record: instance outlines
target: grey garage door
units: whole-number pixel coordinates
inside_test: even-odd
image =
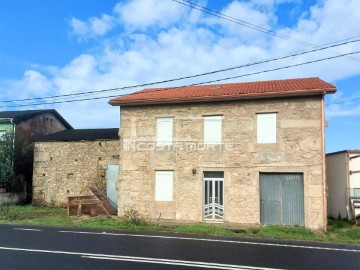
[[[261,224],[276,225],[274,224],[287,225],[304,225],[304,189],[303,174],[299,173],[260,173],[260,220]]]

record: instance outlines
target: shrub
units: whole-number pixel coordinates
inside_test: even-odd
[[[137,209],[133,208],[129,208],[124,210],[124,214],[123,216],[126,222],[139,226],[144,225],[148,225],[148,223],[144,217],[140,215],[140,214]]]

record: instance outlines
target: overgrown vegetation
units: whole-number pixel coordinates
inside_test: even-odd
[[[21,135],[14,135],[12,131],[1,133],[0,142],[0,187],[10,191],[18,187],[17,183],[18,183],[20,179],[30,181],[32,177],[33,151],[33,143],[29,142],[26,138]]]
[[[34,143],[30,141],[21,134],[16,134],[15,136],[14,151],[14,172],[17,177],[23,176],[22,177],[27,181],[31,181],[33,172],[33,167],[34,147]]]
[[[0,141],[0,188],[10,189],[15,181],[16,181],[15,173],[13,169],[14,157],[14,138],[12,133],[10,132],[6,132],[1,134]]]
[[[346,220],[329,220],[328,229],[327,233],[317,233],[303,227],[279,226],[269,226],[232,229],[220,226],[207,224],[162,225],[155,222],[151,222],[142,217],[136,209],[130,208],[125,211],[125,218],[121,219],[114,217],[99,217],[91,218],[86,216],[80,217],[68,217],[65,209],[59,208],[36,207],[31,205],[19,206],[0,206],[0,222],[6,223],[69,227],[75,227],[105,229],[163,231],[181,233],[212,235],[239,237],[251,237],[283,239],[290,239],[314,241],[322,241],[360,244],[360,227]]]

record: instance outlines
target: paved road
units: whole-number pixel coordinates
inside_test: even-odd
[[[82,230],[14,225],[0,225],[0,269],[110,269],[201,269],[328,269],[360,269],[360,245],[343,245],[288,241],[256,240],[252,239],[197,236],[163,233],[108,231]]]

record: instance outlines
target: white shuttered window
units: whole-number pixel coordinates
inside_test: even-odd
[[[173,137],[173,118],[167,117],[165,118],[157,118],[157,145],[172,145]]]
[[[173,199],[173,171],[156,171],[155,188],[155,201],[172,201]]]
[[[260,143],[276,143],[276,117],[276,113],[260,113],[262,114],[257,114],[257,142]]]
[[[222,136],[222,116],[204,116],[204,143],[207,144],[221,144]]]

